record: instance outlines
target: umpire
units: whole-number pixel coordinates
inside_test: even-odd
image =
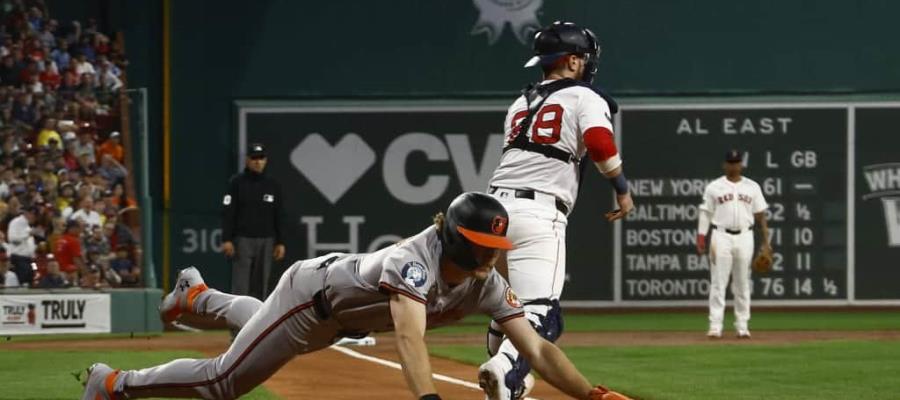
[[[258,143],[250,144],[244,171],[235,175],[230,180],[228,190],[223,199],[223,252],[232,262],[232,293],[248,295],[264,300],[269,292],[269,281],[272,259],[279,261],[286,255],[283,237],[285,230],[283,225],[284,217],[283,198],[280,184],[264,173],[267,162],[264,146]]]

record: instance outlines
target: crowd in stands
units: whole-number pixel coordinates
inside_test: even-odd
[[[126,192],[125,152],[118,130],[118,92],[123,88],[122,74],[127,62],[110,38],[98,30],[97,21],[89,20],[83,26],[77,20],[64,25],[50,17],[43,1],[1,0],[0,5],[0,287],[31,287],[50,288],[73,287],[91,288],[140,285],[140,248],[132,228],[122,221],[123,213],[137,206]]]

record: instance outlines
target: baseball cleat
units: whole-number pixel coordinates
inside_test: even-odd
[[[506,384],[505,379],[507,371],[511,370],[511,362],[506,354],[502,353],[493,357],[479,367],[478,379],[479,385],[484,392],[487,400],[517,400],[523,397],[524,390],[516,396]],[[524,389],[529,391],[532,389],[527,386],[529,380],[526,376],[526,386]],[[533,376],[530,380],[533,388],[534,382]]]
[[[707,333],[706,335],[708,338],[717,339],[722,337],[722,329],[720,328],[710,328]]]
[[[105,364],[101,363],[96,363],[87,369],[87,377],[84,383],[84,392],[81,400],[114,400],[118,398],[114,391],[114,387],[116,379],[119,374],[120,370],[114,370]]]
[[[750,339],[751,337],[750,331],[747,329],[740,329],[742,330],[738,330],[737,335],[738,338],[745,339]]]
[[[161,318],[164,323],[170,323],[178,318],[181,314],[192,311],[193,303],[197,296],[208,288],[198,270],[194,267],[190,267],[180,271],[173,290],[165,296],[159,307],[159,313]]]

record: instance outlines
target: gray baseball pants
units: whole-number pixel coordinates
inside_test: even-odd
[[[240,329],[229,349],[219,356],[207,359],[180,359],[161,365],[140,370],[122,371],[116,382],[116,388],[130,399],[153,397],[200,398],[209,399],[235,399],[261,384],[296,355],[312,352],[329,346],[337,339],[338,325],[333,319],[323,318],[316,310],[314,295],[322,289],[326,268],[316,269],[326,257],[296,262],[282,276],[273,292],[264,303],[252,297],[231,295],[211,288],[198,295],[192,308],[195,314],[215,319],[225,318],[230,327]]]
[[[236,237],[234,241],[235,253],[232,263],[232,294],[239,295],[248,295],[264,301],[269,292],[269,283],[272,266],[274,243],[274,238],[260,238]]]

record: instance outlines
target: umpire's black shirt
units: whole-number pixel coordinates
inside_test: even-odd
[[[235,175],[230,180],[228,190],[223,200],[223,241],[233,241],[235,237],[265,238],[273,236],[275,244],[283,244],[284,225],[285,220],[281,187],[278,182],[262,173],[258,174],[246,168],[243,172]]]

